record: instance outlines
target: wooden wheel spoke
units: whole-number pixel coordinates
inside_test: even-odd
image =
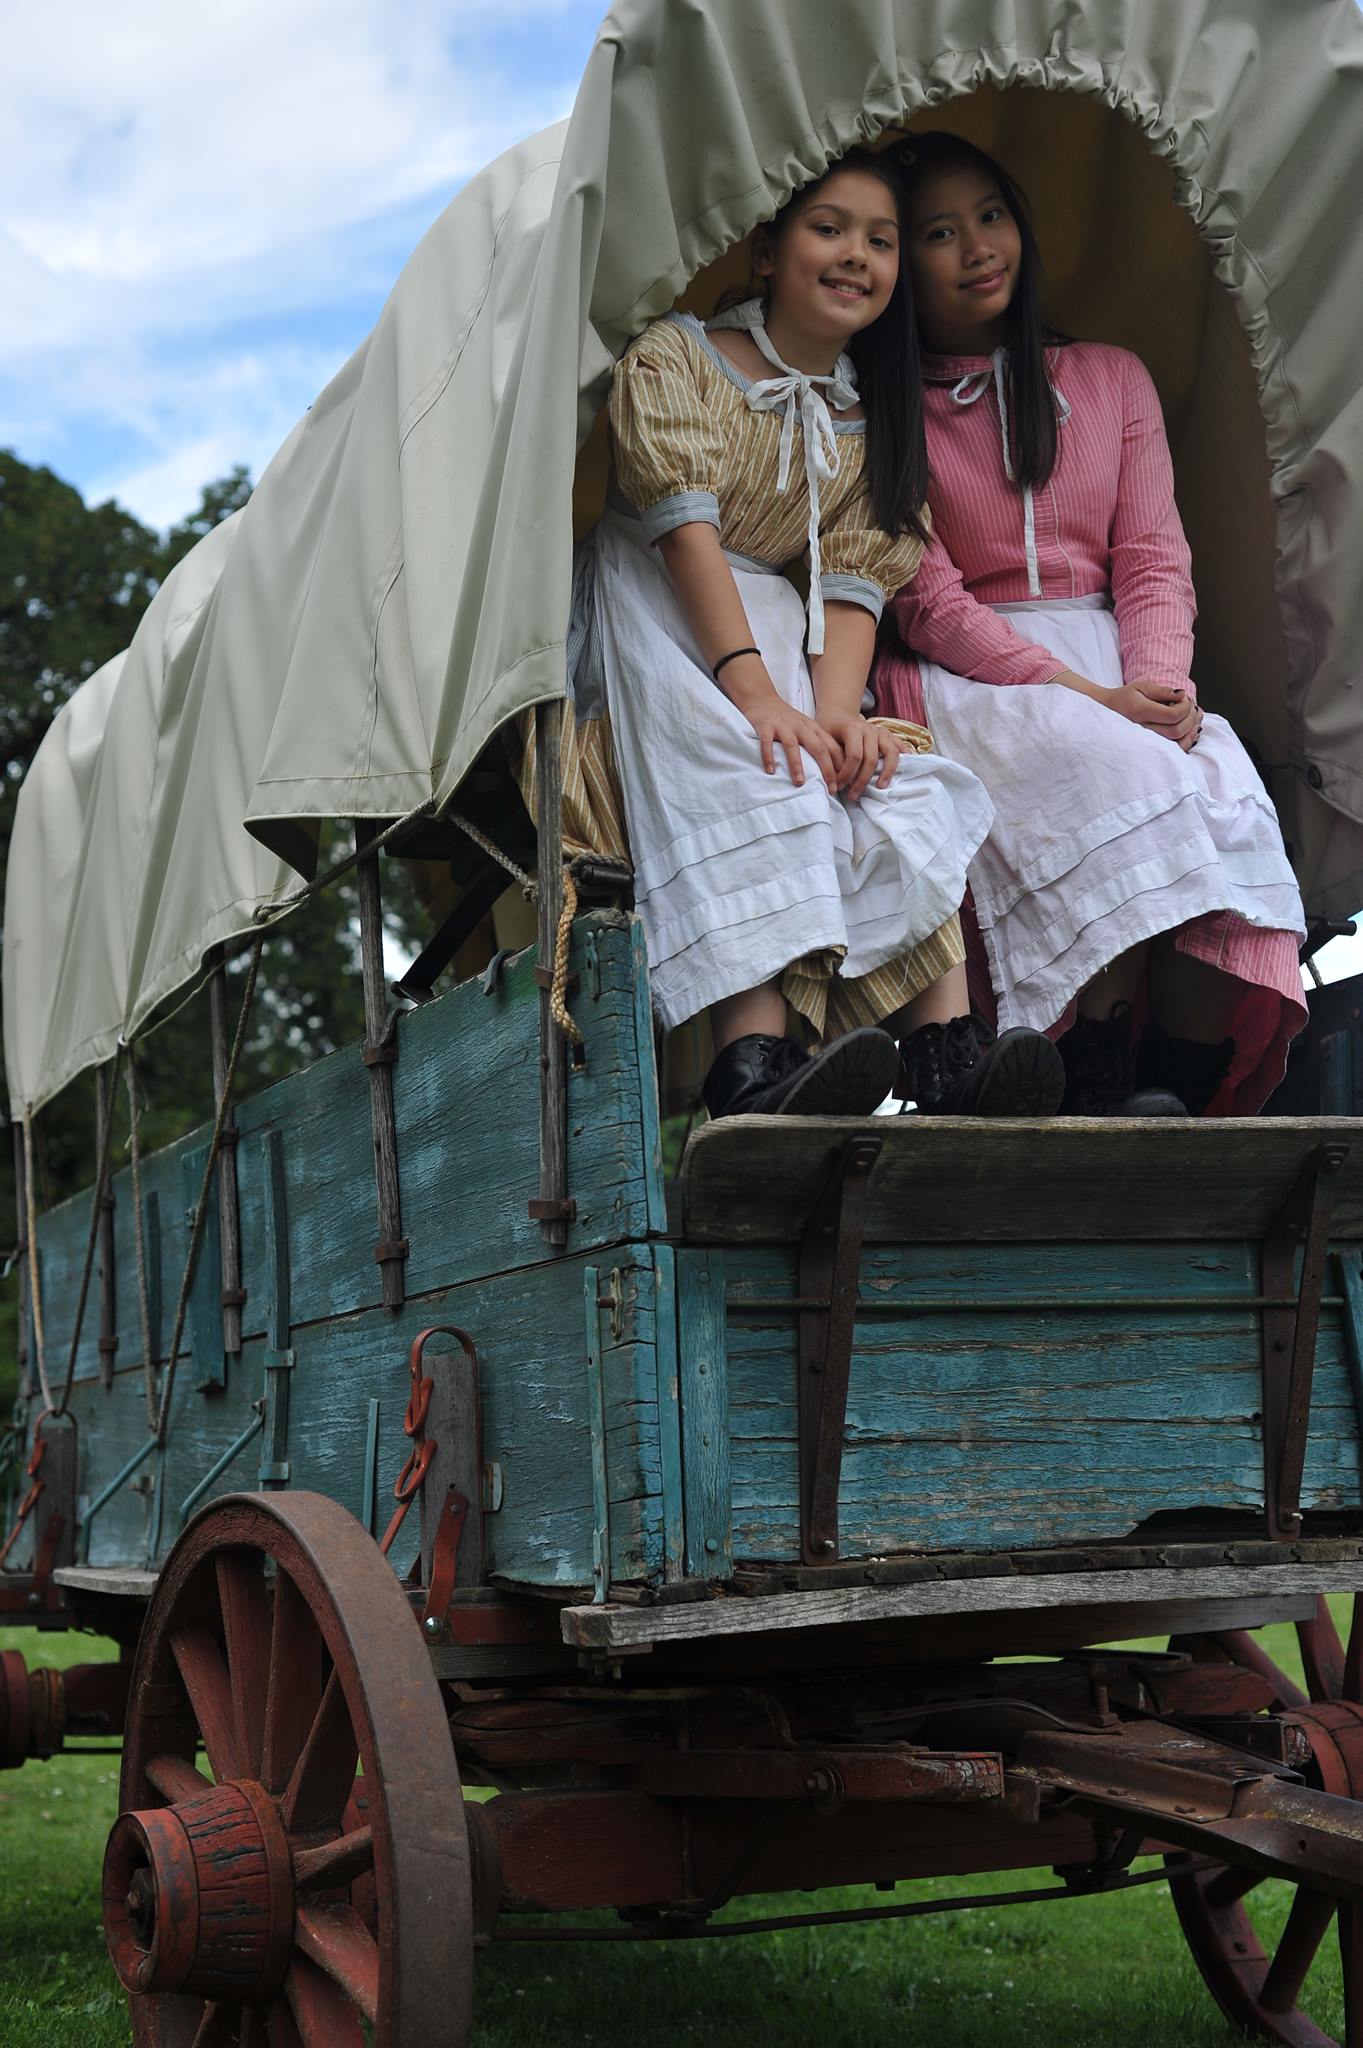
[[[192,2048],[237,2048],[237,2025],[241,2009],[209,2001],[204,2008],[203,2015],[193,2037]]]
[[[1259,2000],[1266,2011],[1277,2013],[1289,2012],[1296,2006],[1302,1986],[1334,1914],[1336,1902],[1331,1896],[1308,1890],[1303,1886],[1297,1888],[1287,1922],[1264,1980]]]
[[[1265,1652],[1250,1632],[1244,1630],[1224,1631],[1215,1640],[1229,1660],[1263,1677],[1274,1687],[1279,1707],[1307,1704],[1307,1696]]]
[[[366,1826],[342,1835],[322,1846],[299,1851],[294,1858],[294,1877],[298,1889],[323,1890],[347,1885],[373,1868],[373,1844],[372,1829]]]
[[[364,2048],[364,2032],[359,2012],[339,1984],[302,1956],[295,1958],[286,1981],[286,1992],[289,2006],[304,2048]]]
[[[212,1789],[210,1782],[192,1763],[174,1753],[163,1753],[151,1759],[144,1768],[144,1774],[149,1784],[170,1804],[188,1799]]]
[[[206,1628],[190,1627],[172,1634],[169,1644],[195,1716],[203,1745],[217,1782],[245,1775],[244,1760],[238,1744],[232,1706],[230,1677],[221,1647]]]
[[[281,1567],[276,1576],[263,1735],[262,1781],[271,1793],[283,1793],[317,1713],[322,1694],[322,1640],[307,1601],[291,1577]]]
[[[267,2012],[266,2032],[269,2048],[303,2048],[302,2040],[292,2011],[286,1999],[282,1997],[273,2002]]]
[[[280,1804],[287,1831],[305,1833],[338,1825],[353,1791],[359,1750],[348,1705],[338,1675],[332,1672]]]
[[[1338,1909],[1338,1932],[1343,1981],[1345,2012],[1345,2030],[1343,2048],[1363,2048],[1363,1911],[1356,1905],[1341,1902]]]
[[[1317,1596],[1316,1613],[1310,1620],[1296,1623],[1297,1635],[1311,1699],[1315,1701],[1335,1700],[1342,1696],[1345,1682],[1345,1653],[1325,1597]]]
[[[1217,1872],[1208,1879],[1205,1888],[1205,1895],[1208,1905],[1221,1911],[1236,1904],[1250,1892],[1264,1882],[1263,1873],[1241,1866],[1230,1866]]]
[[[225,1549],[218,1554],[215,1563],[238,1745],[248,1776],[257,1777],[261,1764],[271,1641],[271,1615],[259,1554],[243,1549]]]
[[[344,1991],[355,2007],[372,2023],[377,2019],[379,1955],[376,1941],[350,1906],[341,1904],[310,1904],[297,1907],[295,1937],[298,1948]]]
[[[1363,1702],[1363,1593],[1355,1592],[1352,1603],[1350,1632],[1345,1656],[1343,1698],[1355,1702]]]

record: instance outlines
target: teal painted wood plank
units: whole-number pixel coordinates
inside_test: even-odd
[[[190,1355],[187,1371],[191,1384],[201,1393],[217,1392],[226,1385],[226,1360],[222,1339],[222,1266],[217,1174],[213,1175],[209,1186],[200,1240],[197,1249],[187,1309],[186,1334]],[[207,1143],[182,1153],[180,1162],[187,1233],[200,1196],[210,1149]]]
[[[891,1309],[860,1316],[850,1375],[839,1538],[845,1556],[916,1548],[1032,1546],[1122,1537],[1153,1513],[1203,1508],[1259,1510],[1263,1499],[1258,1315],[1235,1304],[1259,1286],[1256,1246],[1027,1247],[875,1248],[864,1261],[862,1293]],[[794,1293],[795,1258],[785,1251],[726,1253],[735,1554],[770,1562],[799,1556],[794,1313],[782,1311],[740,1312],[737,1301]],[[1322,1317],[1303,1499],[1310,1508],[1359,1508],[1359,1428],[1338,1308]],[[1081,1307],[981,1314],[979,1303],[1062,1293]],[[953,1312],[914,1314],[908,1306],[950,1294],[963,1304]],[[1158,1301],[1161,1307],[1094,1310],[1094,1297]],[[1225,1306],[1178,1310],[1176,1301],[1213,1296]]]
[[[537,1005],[532,953],[509,964],[497,994],[484,996],[480,981],[464,984],[401,1019],[394,1084],[404,1225],[411,1244],[405,1284],[412,1294],[556,1257],[525,1210],[538,1187]],[[259,1336],[266,1325],[270,1263],[259,1138],[273,1128],[284,1133],[287,1201],[293,1245],[293,1318],[306,1323],[376,1305],[381,1297],[374,1245],[368,1079],[357,1048],[351,1046],[238,1106],[244,1333]],[[633,921],[613,913],[590,913],[575,926],[572,966],[583,976],[587,939],[595,946],[594,998],[582,1004],[587,1063],[569,1073],[569,1187],[578,1205],[569,1253],[643,1237],[662,1224],[661,1182],[656,1150],[656,1104],[646,1110],[644,1086],[653,1087],[651,1039],[640,1037],[643,959]],[[39,1219],[50,1352],[63,1358],[69,1342],[89,1215],[87,1193]],[[163,1300],[173,1305],[183,1271],[186,1243],[181,1160],[206,1142],[202,1130],[144,1161],[144,1193],[161,1207]],[[137,1325],[129,1174],[116,1175],[115,1248],[124,1357]],[[77,1376],[99,1375],[97,1298],[83,1328]],[[154,1062],[146,1086],[155,1099]]]
[[[732,1569],[733,1552],[731,1519],[730,1428],[722,1266],[706,1252],[678,1251],[676,1262],[678,1309],[678,1351],[686,1532],[686,1568],[689,1576],[728,1576]]]
[[[660,1243],[654,1251],[657,1316],[656,1336],[658,1431],[664,1550],[664,1576],[670,1581],[685,1575],[685,1525],[679,1382],[679,1309],[676,1274],[676,1254],[672,1246]]]
[[[379,1533],[392,1514],[392,1486],[410,1448],[403,1431],[411,1338],[433,1321],[468,1330],[479,1351],[484,1457],[503,1468],[503,1506],[486,1521],[489,1569],[520,1583],[577,1590],[591,1585],[593,1509],[583,1292],[585,1264],[620,1274],[618,1329],[604,1311],[600,1323],[612,1580],[658,1582],[665,1569],[657,1394],[657,1283],[649,1245],[612,1248],[609,1265],[572,1257],[412,1299],[395,1315],[379,1307],[309,1325],[292,1324],[288,1452],[292,1487],[321,1491],[366,1516],[366,1470],[375,1471]],[[191,1388],[183,1360],[174,1396],[165,1466],[162,1550],[175,1536],[174,1510],[247,1423],[266,1386],[266,1346],[252,1337],[234,1366],[228,1399],[207,1402]],[[95,1493],[147,1436],[140,1375],[123,1369],[107,1397],[95,1382],[77,1387],[74,1406],[81,1427],[82,1491]],[[140,1565],[146,1553],[150,1504],[126,1486],[94,1523],[91,1562]],[[204,1498],[254,1487],[256,1465],[249,1445]],[[411,1514],[392,1555],[401,1572],[416,1552],[417,1516]],[[378,1402],[377,1442],[368,1462],[373,1402]]]
[[[667,1229],[655,1043],[646,943],[641,923],[636,919],[631,921],[631,977],[634,996],[635,1057],[639,1079],[638,1096],[641,1120],[641,1142],[648,1230],[662,1234]]]

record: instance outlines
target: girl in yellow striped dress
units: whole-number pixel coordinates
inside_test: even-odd
[[[968,1015],[958,915],[967,865],[990,827],[991,803],[973,774],[931,753],[925,732],[864,716],[876,625],[886,599],[913,575],[924,546],[926,477],[912,313],[900,264],[896,190],[874,156],[856,152],[795,197],[754,242],[759,295],[706,324],[679,312],[651,324],[617,365],[609,405],[614,470],[607,511],[579,553],[570,654],[581,841],[604,851],[601,820],[623,811],[658,1020],[669,1028],[709,1008],[717,1054],[702,1090],[710,1113],[868,1114],[899,1084],[925,1110],[983,1114],[1039,1113],[1056,1107],[1064,1081],[1053,1047],[1034,1031],[993,1036]],[[803,557],[810,571],[808,612],[782,570]],[[812,1055],[790,1035],[791,1009],[823,1049]]]

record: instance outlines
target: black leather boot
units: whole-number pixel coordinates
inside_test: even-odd
[[[1141,1089],[1170,1090],[1179,1098],[1190,1116],[1202,1116],[1226,1079],[1236,1046],[1233,1038],[1210,1044],[1167,1036],[1153,1018],[1148,1023],[1140,1051],[1137,1080]]]
[[[853,1117],[871,1115],[892,1091],[899,1059],[894,1040],[884,1031],[868,1027],[849,1032],[812,1057],[790,1039],[755,1033],[735,1040],[716,1057],[702,1087],[703,1100],[712,1119],[724,1116],[778,1114]]]
[[[949,1023],[924,1025],[901,1043],[898,1094],[924,1116],[1038,1117],[1053,1114],[1060,1104],[1066,1079],[1057,1050],[1043,1034],[1026,1029],[1011,1029],[997,1038],[981,1018],[973,1016],[953,1018]]]
[[[1133,1093],[1128,1078],[1131,1054],[1132,1009],[1129,1003],[1119,1002],[1105,1020],[1080,1015],[1058,1044],[1067,1082],[1060,1114],[1092,1117],[1178,1118],[1188,1114],[1183,1100],[1165,1086],[1143,1084]]]

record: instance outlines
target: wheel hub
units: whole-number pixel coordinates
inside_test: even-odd
[[[1349,1700],[1331,1700],[1299,1706],[1282,1718],[1302,1731],[1321,1779],[1322,1789],[1334,1796],[1363,1800],[1363,1705]]]
[[[251,2002],[271,1998],[283,1983],[294,1935],[294,1882],[288,1842],[272,1798],[258,1782],[230,1781],[168,1807],[121,1814],[108,1840],[103,1875],[104,1918],[111,1956],[122,1983],[134,1994],[187,1991],[209,1999]]]

